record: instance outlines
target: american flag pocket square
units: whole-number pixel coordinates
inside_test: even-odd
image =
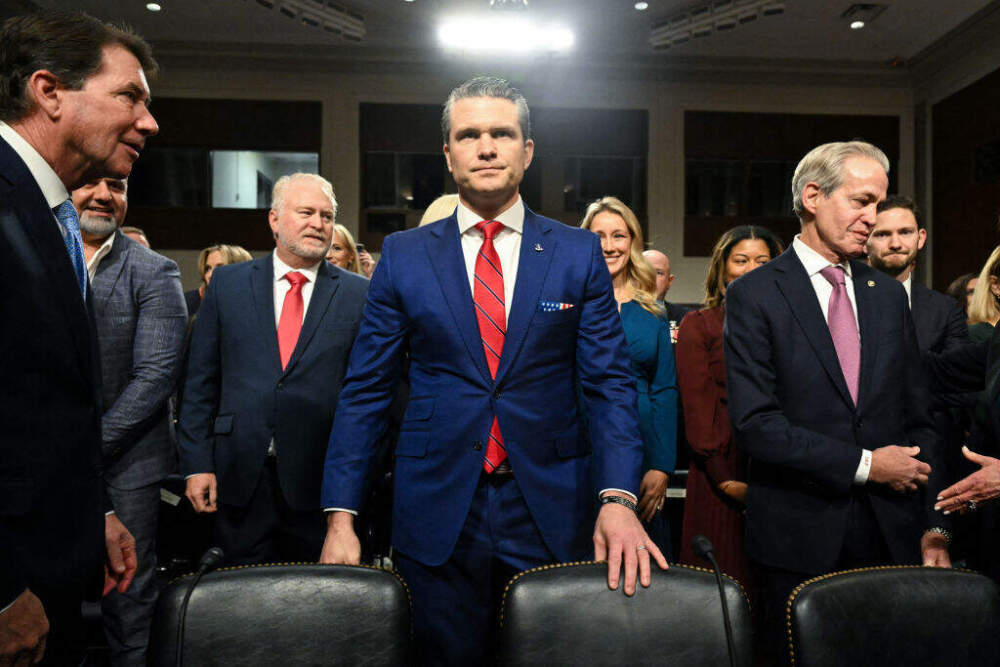
[[[544,312],[552,312],[570,309],[575,307],[576,304],[550,301],[539,301],[539,311]]]

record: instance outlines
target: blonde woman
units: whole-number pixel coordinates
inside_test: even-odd
[[[346,227],[341,224],[334,224],[333,239],[329,250],[326,256],[326,260],[338,267],[357,274],[362,274],[359,258],[359,254],[354,237]]]
[[[993,250],[980,272],[968,308],[969,335],[973,340],[982,341],[987,340],[992,336],[993,330],[1000,318],[1000,245]]]
[[[424,212],[418,226],[423,226],[450,216],[455,212],[459,201],[459,196],[456,194],[443,194],[430,203]]]
[[[597,234],[600,238],[605,261],[611,276],[638,390],[640,426],[644,447],[643,477],[640,485],[639,514],[650,536],[665,555],[670,553],[670,530],[662,510],[669,476],[676,462],[677,396],[675,365],[670,333],[663,306],[655,298],[655,271],[643,256],[644,245],[641,229],[634,213],[619,198],[605,197],[589,205],[581,226]],[[589,415],[589,419],[600,419],[602,415]]]
[[[211,278],[213,272],[217,267],[253,260],[252,255],[240,245],[216,244],[203,249],[199,254],[197,262],[201,282],[198,288],[185,293],[185,300],[187,305],[189,317],[193,317],[199,308]]]

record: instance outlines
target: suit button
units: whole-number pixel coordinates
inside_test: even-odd
[[[473,443],[473,449],[477,451],[479,451],[482,449],[482,445],[481,441],[478,440]]]
[[[864,423],[863,420],[859,419],[856,422],[856,427],[860,429],[861,428],[862,428]]]
[[[501,398],[502,394],[500,390],[496,390],[493,394],[493,399],[498,400]]]
[[[282,381],[277,384],[277,388],[280,390],[281,389],[283,389],[284,385],[283,381]]]

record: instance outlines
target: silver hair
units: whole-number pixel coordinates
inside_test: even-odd
[[[531,133],[530,112],[525,98],[521,92],[506,80],[498,77],[480,76],[469,80],[452,90],[444,104],[441,121],[441,126],[444,143],[448,145],[451,125],[450,115],[455,102],[462,99],[484,97],[504,99],[512,102],[517,110],[519,123],[523,140],[531,139]]]
[[[284,204],[284,200],[287,188],[293,181],[304,180],[312,181],[320,187],[324,194],[328,196],[331,202],[334,215],[336,215],[337,207],[337,203],[332,184],[326,179],[316,174],[304,173],[299,172],[283,176],[276,181],[273,187],[271,209],[279,214]]]
[[[889,160],[883,151],[872,144],[856,140],[845,142],[834,142],[821,145],[813,149],[802,158],[795,170],[792,181],[793,210],[801,221],[804,214],[802,199],[803,190],[808,183],[815,182],[821,191],[826,197],[842,186],[843,180],[843,164],[850,157],[861,157],[871,159],[879,163],[887,175],[890,168]]]

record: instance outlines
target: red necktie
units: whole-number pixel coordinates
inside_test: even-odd
[[[506,324],[504,285],[501,265],[493,243],[494,236],[503,228],[503,224],[497,221],[482,221],[475,226],[484,234],[484,240],[475,262],[474,276],[475,280],[473,294],[479,328],[490,373],[495,379],[505,338]],[[496,416],[494,416],[483,463],[484,470],[488,473],[493,472],[507,457]]]
[[[304,306],[301,290],[303,285],[307,282],[307,277],[296,271],[292,271],[285,274],[284,278],[292,285],[285,296],[278,325],[277,332],[280,357],[282,369],[286,367],[297,342],[302,327]]]

